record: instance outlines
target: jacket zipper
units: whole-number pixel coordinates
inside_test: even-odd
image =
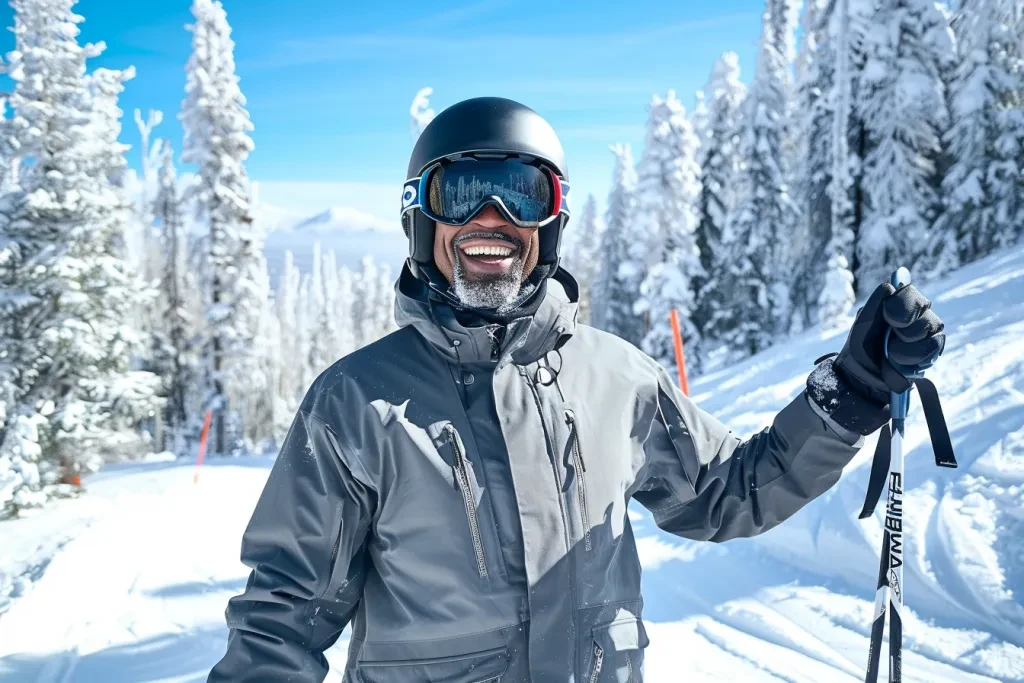
[[[454,427],[450,424],[445,426],[455,455],[455,467],[456,477],[463,494],[463,499],[470,526],[477,563],[478,571],[481,578],[486,578],[488,574],[483,548],[477,513],[476,499],[469,478],[467,461],[458,440]]]
[[[566,422],[570,429],[570,439],[572,439],[572,448],[576,470],[576,475],[580,512],[584,531],[585,547],[586,551],[590,551],[592,547],[586,487],[584,476],[586,471],[580,443],[579,434],[573,410],[565,410]]]
[[[595,661],[594,668],[589,680],[589,683],[596,683],[598,680],[601,672],[603,661],[603,650],[600,645],[595,643],[594,648],[594,657]]]
[[[571,640],[575,645],[576,633],[576,600],[575,569],[569,536],[567,517],[560,478],[558,474],[558,469],[544,413],[539,391],[534,381],[531,373],[527,372],[523,375],[532,392],[540,421],[543,429],[546,449],[550,460],[557,493],[557,498],[563,526],[563,535],[567,554],[570,561],[569,582],[568,586],[571,598]]]

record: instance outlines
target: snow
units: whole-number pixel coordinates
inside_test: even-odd
[[[208,460],[193,483],[194,463],[187,460],[109,465],[87,479],[88,493],[0,525],[0,681],[115,683],[150,681],[202,681],[225,648],[224,608],[229,597],[242,591],[248,573],[238,560],[240,538],[273,461],[267,457]],[[935,468],[919,404],[912,402],[905,449],[908,482],[904,681],[922,683],[1024,681],[1024,297],[1024,248],[1002,251],[922,287],[945,322],[949,339],[944,356],[929,374],[940,390],[960,466],[957,470]],[[733,681],[854,682],[863,680],[880,538],[880,517],[857,521],[875,442],[871,438],[834,488],[785,523],[758,538],[717,545],[687,542],[658,531],[647,511],[635,505],[628,511],[644,567],[645,617],[651,642],[645,656],[645,679],[650,683]],[[693,397],[740,433],[758,431],[801,387],[814,359],[841,346],[845,330],[811,328],[762,353],[693,381]],[[345,635],[327,655],[333,666],[328,680],[338,683],[348,641]]]

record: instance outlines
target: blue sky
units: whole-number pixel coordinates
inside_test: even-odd
[[[237,66],[255,128],[256,149],[247,164],[252,178],[259,181],[262,200],[309,214],[334,205],[350,205],[389,220],[397,211],[397,200],[411,146],[407,110],[418,88],[432,86],[435,111],[467,97],[495,94],[519,100],[545,115],[559,133],[566,148],[576,207],[589,191],[603,203],[612,173],[611,142],[630,142],[639,157],[647,104],[652,94],[674,89],[688,109],[716,59],[725,49],[738,52],[745,82],[753,72],[762,0],[633,0],[629,3],[609,0],[460,0],[449,4],[385,0],[374,2],[346,0],[224,0],[236,45]],[[163,110],[166,120],[154,133],[180,145],[179,112],[191,35],[183,28],[191,19],[188,1],[81,0],[75,10],[87,19],[81,27],[83,41],[106,41],[108,51],[90,64],[115,68],[134,64],[137,74],[121,99],[127,122],[122,141],[135,145],[139,139],[131,118],[134,108]],[[5,31],[0,48],[5,52],[13,47],[13,35]],[[10,26],[12,11],[5,2],[3,21]],[[129,151],[131,164],[138,166],[138,151]]]

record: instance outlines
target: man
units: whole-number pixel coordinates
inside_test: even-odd
[[[781,411],[770,428],[743,442],[686,398],[653,360],[618,338],[575,323],[577,284],[558,265],[558,246],[568,217],[566,163],[555,131],[532,109],[502,98],[477,98],[456,104],[436,117],[415,145],[402,200],[402,217],[411,254],[396,286],[399,331],[338,361],[314,382],[302,403],[243,539],[242,560],[253,569],[245,593],[231,600],[226,613],[231,630],[227,653],[210,674],[210,681],[322,681],[328,669],[323,653],[352,622],[346,683],[588,683],[642,680],[643,649],[648,643],[641,618],[640,565],[626,510],[631,498],[648,508],[661,529],[686,538],[717,541],[763,533],[833,485],[866,436],[886,422],[889,392],[910,386],[884,357],[885,332],[894,331],[888,350],[897,364],[927,365],[943,350],[942,324],[918,290],[881,285],[864,305],[839,356],[818,362],[803,392]]]

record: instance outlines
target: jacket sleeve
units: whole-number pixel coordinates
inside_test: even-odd
[[[719,541],[756,535],[775,527],[832,486],[839,479],[843,467],[852,459],[863,443],[863,437],[835,422],[803,391],[776,415],[772,425],[744,442],[682,394],[659,367],[658,395],[645,445],[646,466],[633,497],[651,511],[657,525],[666,531],[689,539]]]
[[[291,426],[243,537],[241,555],[243,563],[252,569],[244,593],[230,599],[226,612],[229,635],[226,653],[209,674],[208,683],[271,681],[323,682],[329,667],[322,652],[334,644],[353,614],[361,597],[366,567],[365,543],[376,499],[357,463],[344,457],[336,434],[329,426],[306,411],[308,397]]]

